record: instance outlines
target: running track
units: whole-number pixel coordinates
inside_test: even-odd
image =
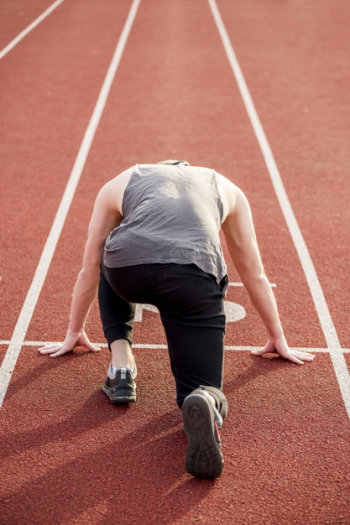
[[[17,0],[0,4],[0,161],[1,167],[0,288],[1,430],[0,524],[17,524],[193,523],[252,524],[349,524],[350,452],[349,316],[350,290],[348,275],[350,127],[349,50],[350,3],[327,0],[296,0],[290,3],[267,0],[98,0],[64,0],[53,5],[49,0]],[[144,309],[136,326],[135,351],[139,369],[137,405],[115,409],[100,390],[110,358],[105,347],[98,356],[78,351],[55,360],[37,355],[38,344],[64,338],[72,289],[80,265],[88,221],[96,193],[103,183],[136,162],[154,162],[171,157],[188,159],[192,164],[212,166],[243,188],[251,203],[263,260],[274,289],[289,345],[317,351],[315,362],[298,367],[277,358],[253,358],[248,348],[264,345],[266,334],[242,287],[231,285],[227,297],[245,317],[227,324],[224,389],[231,408],[223,432],[224,474],[218,481],[194,480],[182,468],[186,444],[158,314]],[[92,341],[103,342],[96,304],[89,317],[88,331]],[[30,31],[22,33],[52,6],[51,10]],[[229,263],[231,284],[239,280]]]

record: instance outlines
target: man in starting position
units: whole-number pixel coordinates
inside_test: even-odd
[[[158,308],[167,339],[171,368],[175,379],[178,405],[181,409],[188,443],[185,465],[187,472],[199,477],[220,477],[224,463],[221,451],[220,430],[227,413],[227,402],[222,390],[225,321],[224,298],[228,280],[226,266],[220,244],[219,231],[223,230],[231,258],[255,308],[266,326],[269,340],[262,350],[251,352],[255,355],[275,352],[297,364],[313,360],[313,355],[289,349],[284,336],[273,293],[264,271],[258,248],[249,204],[242,191],[226,178],[211,169],[190,166],[186,161],[165,161],[158,164],[137,165],[125,171],[102,187],[96,199],[90,223],[82,267],[74,288],[69,326],[64,343],[44,346],[39,352],[57,357],[81,345],[92,351],[99,351],[88,339],[84,327],[92,303],[97,293],[104,332],[112,357],[103,389],[113,404],[136,401],[136,365],[132,352],[132,338],[135,303],[153,304]]]

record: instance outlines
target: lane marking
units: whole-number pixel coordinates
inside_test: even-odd
[[[0,60],[11,50],[27,35],[38,25],[58,7],[64,0],[57,0],[45,11],[36,19],[24,30],[7,45],[0,53]]]
[[[316,347],[290,347],[291,350],[297,351],[301,351],[311,353],[329,353],[332,351],[328,348]],[[225,345],[224,349],[227,351],[244,351],[251,351],[261,349],[264,345],[258,346],[237,346]],[[63,341],[26,341],[22,343],[22,347],[39,347],[44,346],[48,344],[59,344]],[[166,344],[155,344],[137,343],[133,343],[132,347],[142,349],[166,349],[168,348]],[[0,346],[6,346],[10,344],[10,340],[0,340]],[[108,347],[107,343],[100,343],[92,343],[101,348],[106,348]],[[350,354],[350,348],[342,348],[340,349],[343,354]]]
[[[207,0],[211,10],[229,62],[236,81],[268,170],[278,200],[301,263],[316,309],[322,329],[330,354],[336,376],[347,413],[350,419],[350,376],[335,327],[333,322],[313,263],[290,203],[271,149],[256,110],[242,72],[223,22],[215,0]]]
[[[92,143],[93,139],[101,117],[118,67],[141,0],[134,0],[131,7],[100,92],[90,121],[87,128],[74,165],[50,232],[44,248],[32,282],[13,333],[11,340],[0,369],[0,408],[1,408],[7,389],[30,323],[38,299],[43,285],[72,201]]]

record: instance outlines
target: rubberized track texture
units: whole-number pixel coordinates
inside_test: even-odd
[[[350,136],[349,89],[350,3],[330,1],[208,0],[62,0],[14,0],[0,3],[0,215],[0,456],[0,524],[108,524],[112,522],[156,524],[318,524],[349,525],[350,519],[348,496],[350,485],[350,358],[348,248]],[[248,351],[265,344],[266,332],[227,256],[230,280],[226,301],[227,322],[224,386],[230,408],[221,433],[225,468],[220,479],[196,479],[184,470],[187,441],[168,360],[165,340],[158,313],[148,306],[138,308],[134,351],[138,367],[137,402],[129,406],[112,406],[102,388],[110,357],[105,345],[97,355],[79,349],[58,359],[37,355],[38,346],[65,338],[72,291],[81,263],[88,224],[96,194],[103,184],[134,163],[157,162],[166,158],[185,158],[193,165],[211,166],[241,187],[251,203],[262,258],[275,294],[289,346],[316,352],[315,361],[299,367],[276,357],[257,358]],[[97,304],[93,305],[86,328],[92,342],[103,343]]]

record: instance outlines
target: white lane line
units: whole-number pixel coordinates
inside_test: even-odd
[[[331,350],[328,348],[316,347],[290,347],[291,350],[300,351],[311,353],[330,353]],[[167,349],[167,344],[155,344],[137,343],[133,343],[133,348],[146,349]],[[226,351],[250,351],[257,350],[262,348],[262,346],[233,346],[227,345],[224,347]],[[55,341],[26,341],[22,343],[22,347],[39,347],[44,346],[48,344],[58,344],[61,342]],[[10,340],[0,340],[0,346],[6,346],[10,344]],[[340,351],[344,354],[350,354],[350,348],[341,348]],[[99,343],[95,343],[95,345],[102,348],[107,348],[107,343]]]
[[[134,0],[131,7],[108,70],[89,124],[86,131],[57,213],[43,251],[32,282],[13,333],[9,346],[0,369],[0,408],[1,408],[9,383],[29,326],[35,307],[43,285],[72,201],[98,125],[106,103],[111,86],[122,56],[123,51],[141,0]]]
[[[64,0],[57,0],[24,30],[7,45],[0,53],[0,60],[11,50],[28,34],[40,23],[56,9]]]
[[[208,0],[218,30],[241,95],[272,181],[279,203],[287,224],[302,266],[315,306],[327,345],[330,350],[330,355],[347,413],[350,419],[350,376],[335,328],[314,266],[291,206],[272,152],[250,94],[242,72],[220,14],[215,0]]]

